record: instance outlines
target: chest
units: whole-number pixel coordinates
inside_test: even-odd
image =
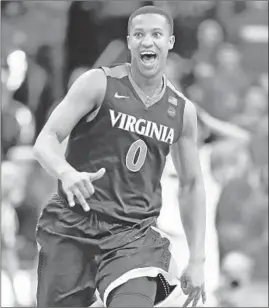
[[[118,83],[108,87],[103,106],[112,127],[117,128],[134,133],[152,138],[162,142],[173,144],[178,134],[178,122],[179,116],[177,108],[171,104],[171,98],[169,98],[169,94],[165,91],[164,95],[156,102],[149,101],[143,101],[132,88],[124,84]]]

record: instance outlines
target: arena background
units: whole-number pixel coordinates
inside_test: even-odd
[[[128,15],[138,7],[147,4],[154,4],[172,12],[175,24],[176,44],[168,59],[167,72],[169,77],[180,90],[213,118],[208,117],[199,112],[200,151],[208,204],[206,246],[207,250],[206,271],[206,281],[208,292],[207,306],[232,307],[264,307],[268,306],[268,134],[268,1],[72,1],[1,1],[1,16],[1,162],[1,306],[29,307],[35,305],[37,250],[35,239],[35,225],[42,208],[55,188],[55,181],[43,171],[32,155],[32,145],[50,113],[76,78],[87,69],[101,65],[127,61],[130,57],[125,44]],[[177,200],[177,178],[169,156],[163,178],[163,209],[159,222],[160,226],[178,241],[175,251],[183,267],[188,254],[179,215]]]

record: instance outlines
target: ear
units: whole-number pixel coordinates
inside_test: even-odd
[[[127,39],[127,44],[129,51],[130,49],[130,36],[128,34]]]
[[[171,35],[169,39],[168,48],[169,50],[173,49],[175,41],[175,37],[173,34],[172,37]]]

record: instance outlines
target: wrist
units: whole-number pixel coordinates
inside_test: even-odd
[[[67,168],[59,171],[58,174],[58,179],[61,181],[63,181],[66,176],[71,173],[76,172],[77,172],[75,169],[70,166],[70,168]]]
[[[204,264],[206,259],[205,257],[190,257],[189,260],[189,264]]]

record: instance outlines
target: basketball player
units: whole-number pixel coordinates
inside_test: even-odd
[[[152,307],[165,301],[179,285],[187,296],[184,306],[197,304],[200,298],[205,301],[204,285],[205,195],[196,143],[197,131],[197,119],[194,105],[173,87],[164,74],[168,51],[173,48],[174,42],[172,17],[165,12],[153,6],[139,8],[130,16],[128,27],[128,46],[131,52],[131,63],[91,70],[85,73],[75,81],[66,96],[53,112],[40,134],[34,147],[36,156],[43,167],[59,180],[58,193],[54,195],[43,210],[37,228],[37,240],[40,246],[38,277],[37,304],[44,307],[88,307],[92,302],[92,297],[97,287],[105,307]],[[181,183],[180,205],[186,209],[183,222],[189,248],[188,264],[180,279],[173,274],[169,240],[155,227],[161,206],[161,186],[160,181],[166,157],[170,151]],[[61,143],[69,135],[69,139],[65,156],[62,152]]]

